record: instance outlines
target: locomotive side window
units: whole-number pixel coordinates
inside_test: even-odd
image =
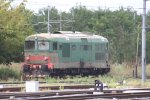
[[[53,50],[57,50],[57,42],[54,42],[53,45]]]
[[[62,46],[62,57],[70,57],[70,44],[68,43],[63,43]]]
[[[38,42],[38,49],[41,50],[49,50],[49,42]]]
[[[76,45],[72,45],[71,49],[74,50],[76,50]]]
[[[59,46],[59,50],[62,50],[62,45],[60,44]]]
[[[92,46],[90,45],[82,45],[81,44],[80,49],[85,51],[92,50]]]
[[[35,50],[35,41],[25,41],[25,50]]]

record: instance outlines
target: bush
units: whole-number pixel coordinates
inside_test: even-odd
[[[21,75],[20,74],[19,72],[15,71],[12,69],[8,67],[3,67],[1,68],[0,69],[0,79],[3,80],[8,80],[10,78],[19,79]]]

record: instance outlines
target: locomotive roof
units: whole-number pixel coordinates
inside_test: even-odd
[[[94,40],[95,38],[96,40],[99,39],[102,41],[108,42],[108,40],[102,36],[96,35],[92,34],[94,35],[88,33],[82,32],[78,32],[64,31],[60,31],[58,32],[50,33],[46,33],[34,34],[27,37],[26,40],[36,40],[34,39],[42,40],[59,39],[59,40],[62,39],[64,40],[77,39],[85,38]]]

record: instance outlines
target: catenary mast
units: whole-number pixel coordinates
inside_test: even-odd
[[[146,80],[146,0],[143,0],[143,9],[142,22],[142,82],[143,84]]]

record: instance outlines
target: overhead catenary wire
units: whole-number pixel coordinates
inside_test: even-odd
[[[108,9],[114,11],[115,10],[119,10],[121,8],[125,9],[129,9],[129,8],[137,11],[138,12],[142,13],[142,9],[144,8],[140,7],[134,7],[130,6],[126,7],[122,6],[108,6],[106,5],[102,6],[98,5],[100,6],[93,5],[95,6],[91,5],[87,5],[80,3],[82,2],[78,3],[78,2],[73,5],[68,4],[70,3],[65,3],[65,4],[60,2],[60,3],[53,2],[49,3],[40,3],[36,1],[37,2],[27,2],[25,3],[28,9],[32,10],[35,11],[36,9],[36,11],[43,8],[47,8],[47,7],[50,3],[51,7],[55,7],[61,9],[61,11],[66,11],[64,10],[70,11],[70,10],[72,7],[81,6],[79,5],[83,6],[87,7],[86,8],[94,10],[98,10],[99,8],[102,9]],[[37,7],[37,6],[42,6],[38,8]],[[150,9],[148,6],[147,9]],[[67,8],[65,10],[62,9]],[[30,8],[31,6],[31,9]]]

